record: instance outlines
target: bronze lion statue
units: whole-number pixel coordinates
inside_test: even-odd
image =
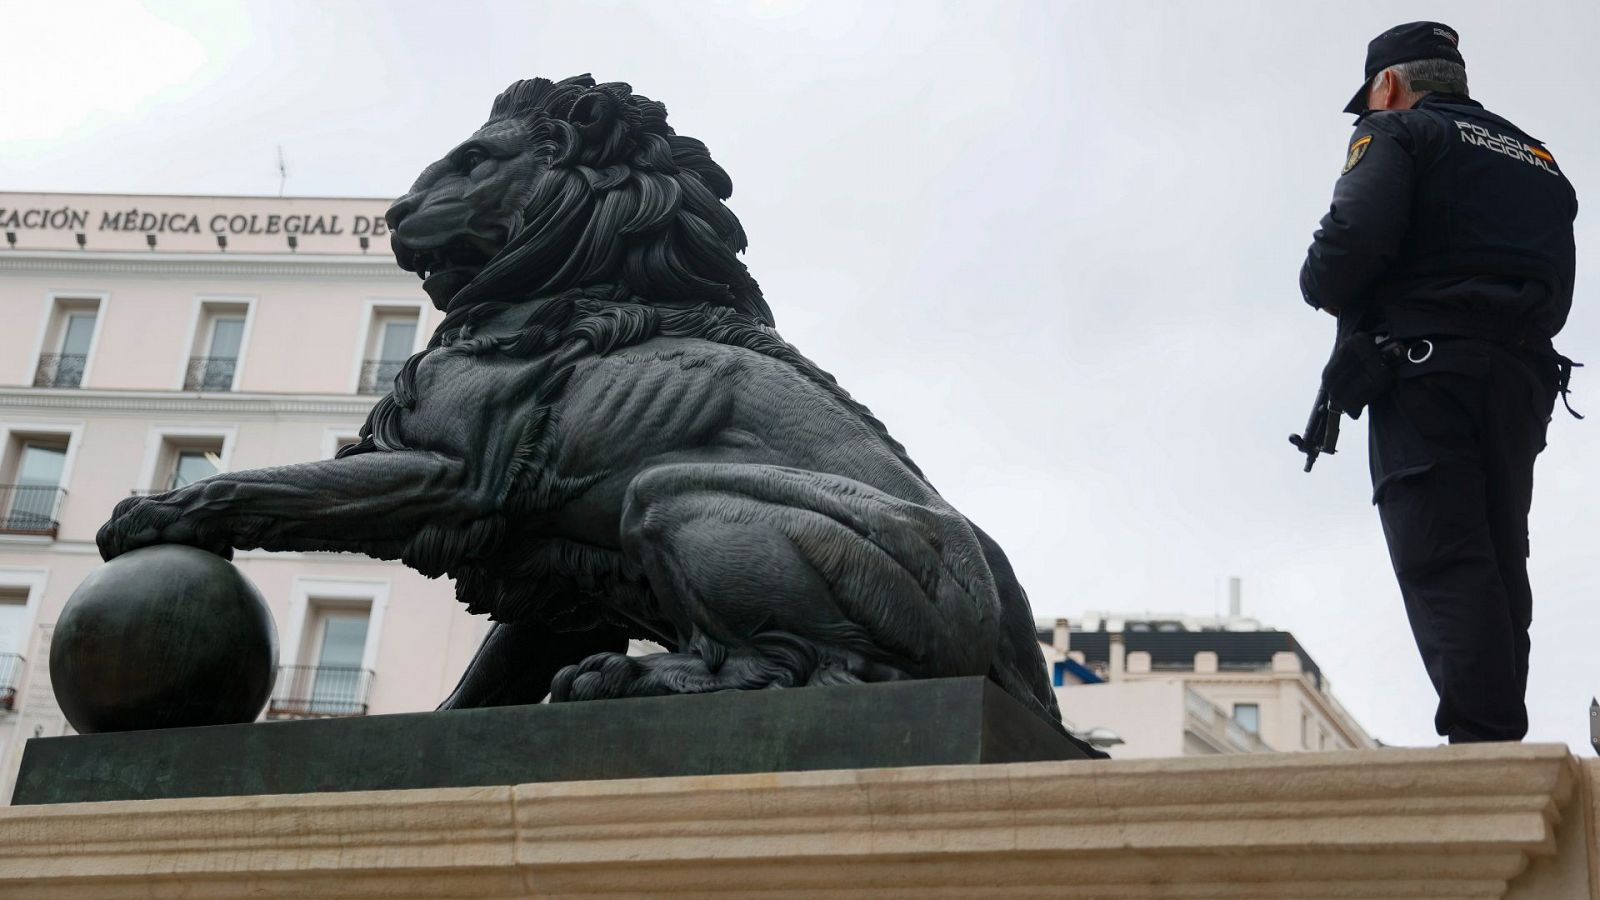
[[[446,314],[426,350],[412,357],[372,411],[358,442],[331,460],[220,475],[168,493],[123,501],[97,535],[105,559],[147,544],[176,541],[231,556],[232,548],[355,551],[454,579],[459,600],[496,623],[444,708],[958,676],[985,675],[1057,729],[1062,728],[1027,599],[1000,547],[941,497],[877,418],[775,331],[767,302],[737,255],[747,244],[740,222],[725,205],[732,182],[699,140],[674,133],[664,106],[617,82],[520,80],[495,99],[487,124],[424,171],[388,214],[395,256]],[[658,641],[668,652],[628,657],[630,636]]]

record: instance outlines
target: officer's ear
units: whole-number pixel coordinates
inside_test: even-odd
[[[1393,108],[1394,92],[1398,84],[1398,80],[1393,69],[1385,69],[1375,76],[1368,90],[1368,110],[1385,110]]]
[[[1385,110],[1409,108],[1417,98],[1409,89],[1398,70],[1391,67],[1380,72],[1374,79],[1368,93],[1368,109],[1373,110]]]

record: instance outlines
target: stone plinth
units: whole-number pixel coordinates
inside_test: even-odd
[[[1517,900],[1596,900],[1595,796],[1600,766],[1576,763],[1561,746],[1496,745],[1476,747],[1122,761],[1046,762],[530,784],[517,786],[48,805],[0,809],[0,895],[7,898],[244,897],[522,898],[655,896],[748,898],[1212,898],[1511,898]]]
[[[1057,732],[987,679],[971,677],[772,691],[732,692],[593,702],[82,735],[28,741],[12,800],[20,804],[474,786],[625,778],[1072,759],[1099,753]]]

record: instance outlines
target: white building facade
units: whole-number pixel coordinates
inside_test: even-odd
[[[134,493],[163,491],[216,473],[327,458],[355,436],[373,402],[387,390],[402,361],[424,345],[438,317],[414,276],[393,264],[383,217],[388,201],[370,199],[0,194],[0,494],[0,799],[9,798],[24,738],[68,732],[48,684],[49,633],[72,591],[99,562],[93,536],[118,501]],[[430,581],[400,565],[347,554],[240,552],[235,561],[265,596],[279,630],[281,672],[267,716],[383,713],[432,709],[449,691],[488,627],[456,604],[449,581]]]
[[[1109,751],[1119,759],[1218,754],[1342,750],[1379,746],[1338,699],[1313,658],[1290,632],[1275,630],[1243,616],[1200,618],[1181,615],[1090,613],[1078,618],[1039,623],[1039,638],[1064,717],[1075,732],[1116,737]]]

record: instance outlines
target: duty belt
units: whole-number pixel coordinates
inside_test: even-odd
[[[1431,335],[1386,339],[1381,346],[1385,349],[1403,347],[1407,361],[1419,364],[1432,356],[1435,341],[1447,341],[1457,339],[1476,340],[1496,345],[1504,349],[1531,357],[1554,366],[1556,371],[1555,385],[1563,403],[1570,415],[1580,420],[1585,418],[1571,407],[1569,400],[1571,378],[1574,369],[1584,366],[1555,350],[1548,338],[1512,338],[1484,333],[1437,333]]]

